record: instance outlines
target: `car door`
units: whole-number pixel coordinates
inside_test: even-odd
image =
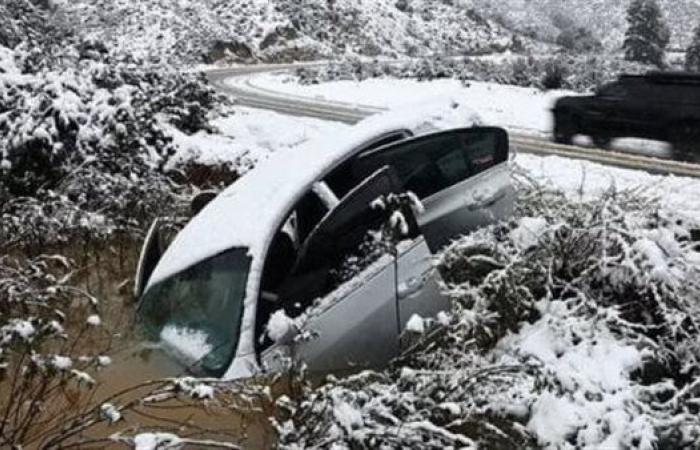
[[[397,274],[394,253],[376,254],[372,261],[357,260],[358,272],[349,277],[345,272],[335,270],[346,260],[345,256],[362,245],[363,237],[387,221],[386,212],[372,206],[375,199],[393,193],[402,193],[401,186],[387,167],[374,174],[346,195],[321,221],[305,240],[290,276],[279,291],[282,305],[302,305],[304,313],[297,317],[307,339],[299,339],[273,346],[262,354],[263,367],[279,367],[274,360],[284,353],[296,361],[305,363],[310,371],[324,373],[353,368],[376,367],[386,364],[398,352],[398,311],[396,297]]]
[[[507,163],[508,157],[508,135],[501,128],[475,127],[436,133],[361,154],[353,163],[353,176],[358,179],[384,165],[393,167],[405,189],[416,194],[423,203],[424,211],[417,218],[430,250],[436,251],[457,236],[509,215],[512,210],[513,195]]]
[[[163,218],[156,218],[152,223],[147,233],[141,250],[134,280],[134,298],[138,299],[141,295],[146,286],[151,275],[164,252],[163,236],[161,232],[162,227],[165,222]]]
[[[433,264],[434,255],[430,251],[424,238],[421,236],[415,239],[407,241],[398,246],[396,262],[397,268],[397,300],[399,311],[399,332],[403,331],[411,317],[416,314],[423,318],[434,317],[441,311],[448,311],[450,307],[450,301],[441,291],[439,283],[440,276]]]

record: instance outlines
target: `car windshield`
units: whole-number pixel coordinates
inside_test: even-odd
[[[222,253],[199,263],[149,288],[142,298],[139,308],[139,320],[149,339],[161,342],[166,349],[173,352],[196,371],[211,376],[222,376],[233,358],[236,349],[249,269],[252,262],[245,249],[237,248]]]

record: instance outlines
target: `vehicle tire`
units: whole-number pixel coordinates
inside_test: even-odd
[[[604,136],[591,136],[592,140],[595,146],[601,149],[609,149],[611,144],[612,140],[610,137]]]
[[[700,154],[700,123],[697,124],[689,121],[688,122],[684,122],[672,127],[671,141],[675,159],[684,160],[697,159],[692,157]]]
[[[576,124],[577,122],[574,116],[567,112],[562,111],[555,113],[554,138],[554,142],[561,144],[570,145],[573,140],[573,136],[577,133]]]

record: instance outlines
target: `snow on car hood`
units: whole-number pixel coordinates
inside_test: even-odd
[[[209,203],[178,235],[163,256],[150,278],[146,289],[208,258],[234,247],[247,248],[252,261],[248,282],[238,355],[253,353],[253,335],[256,295],[263,263],[262,258],[277,229],[293,206],[314,181],[322,177],[349,153],[378,135],[398,129],[408,129],[417,135],[450,128],[475,126],[481,123],[480,118],[467,106],[466,98],[446,97],[418,105],[404,105],[401,109],[373,116],[346,130],[334,130],[333,134],[306,143],[297,147],[276,152],[230,186]]]

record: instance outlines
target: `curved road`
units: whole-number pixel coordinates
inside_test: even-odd
[[[326,64],[321,62],[312,63],[268,65],[260,65],[218,69],[207,72],[208,79],[218,90],[234,96],[240,105],[270,110],[280,113],[355,124],[365,118],[386,110],[375,106],[350,104],[342,102],[317,99],[276,92],[254,86],[245,78],[255,74],[289,71],[302,66],[312,67]],[[670,174],[700,178],[700,165],[663,159],[637,154],[571,145],[556,144],[545,139],[510,132],[512,146],[518,151],[539,155],[553,155],[596,162],[613,166],[642,170],[658,174]],[[241,78],[239,83],[226,83],[230,78]]]

